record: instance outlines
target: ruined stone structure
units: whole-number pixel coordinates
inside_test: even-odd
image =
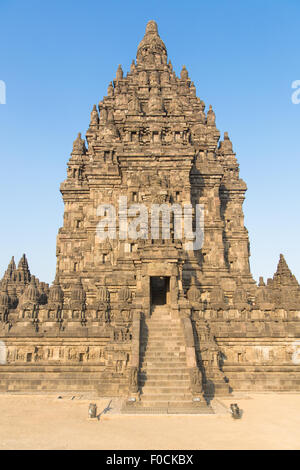
[[[200,99],[185,67],[177,77],[167,56],[167,50],[158,33],[156,23],[150,20],[128,75],[124,75],[120,65],[103,101],[93,107],[85,142],[80,133],[74,142],[66,178],[60,187],[65,206],[63,227],[59,231],[57,241],[57,268],[55,281],[51,287],[32,276],[24,255],[17,268],[13,258],[1,282],[0,305],[0,338],[1,342],[0,391],[89,391],[103,396],[114,395],[135,399],[140,407],[172,405],[182,407],[203,402],[203,396],[224,395],[236,390],[269,390],[288,391],[300,389],[300,287],[281,254],[276,274],[265,283],[261,277],[258,287],[250,274],[248,232],[244,226],[243,205],[247,185],[239,178],[239,166],[227,132],[221,141],[212,106],[205,112],[205,103]],[[186,248],[185,240],[174,237],[174,219],[169,239],[145,237],[134,239],[119,236],[102,241],[97,234],[100,204],[112,204],[118,208],[120,196],[127,196],[129,204],[142,203],[150,210],[151,204],[200,204],[204,206],[205,234],[202,248],[194,251]],[[126,214],[121,206],[116,228],[120,230]]]

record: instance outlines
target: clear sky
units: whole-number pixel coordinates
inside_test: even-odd
[[[0,0],[0,79],[6,83],[6,105],[0,105],[1,210],[0,253],[0,276],[5,269],[12,255],[19,259],[24,251],[28,256],[31,272],[44,281],[51,282],[54,277],[56,262],[55,251],[57,230],[62,225],[63,205],[58,186],[66,177],[66,164],[76,135],[80,130],[84,135],[88,127],[92,106],[103,98],[120,62],[127,73],[148,20],[155,19],[176,73],[185,64],[197,89],[197,95],[215,109],[217,126],[221,132],[229,131],[240,165],[240,174],[248,186],[244,208],[246,225],[249,231],[251,247],[251,269],[256,280],[260,274],[269,278],[275,271],[280,252],[284,254],[293,273],[300,279],[300,253],[298,245],[300,238],[299,208],[300,140],[300,106],[292,103],[292,82],[300,79],[299,43],[300,19],[300,0],[171,0],[150,1],[134,0],[107,2],[92,0]]]

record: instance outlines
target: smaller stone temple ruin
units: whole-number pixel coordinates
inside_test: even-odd
[[[261,277],[258,286],[250,273],[248,232],[244,225],[243,204],[247,185],[239,176],[239,165],[228,133],[220,140],[213,109],[200,99],[185,67],[177,77],[154,21],[150,21],[129,72],[125,75],[120,65],[104,99],[92,107],[90,123],[85,140],[80,133],[74,142],[65,180],[60,188],[65,206],[63,226],[59,230],[57,240],[57,267],[55,280],[51,286],[38,280],[30,272],[25,254],[17,266],[13,257],[0,283],[0,392],[86,392],[101,396],[122,396],[141,410],[150,408],[195,410],[215,396],[227,395],[236,391],[300,391],[300,287],[281,254],[275,276],[265,282]],[[172,217],[169,238],[145,236],[135,239],[128,237],[111,237],[101,240],[98,235],[99,205],[108,204],[118,207],[120,199],[125,196],[130,204],[142,204],[150,211],[152,205],[190,204],[193,209],[199,203],[204,209],[204,241],[200,249],[187,249],[186,240],[176,238]],[[116,228],[121,227],[125,214],[120,210]]]

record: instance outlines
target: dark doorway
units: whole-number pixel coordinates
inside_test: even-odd
[[[151,295],[151,305],[165,305],[168,303],[169,285],[170,278],[168,277],[151,277],[150,279]]]

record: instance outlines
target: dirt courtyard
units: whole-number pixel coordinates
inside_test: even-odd
[[[300,449],[300,394],[251,394],[215,402],[216,415],[161,415],[149,416],[120,415],[113,401],[111,411],[101,415],[99,420],[88,419],[88,404],[92,402],[97,403],[99,413],[109,404],[109,399],[94,400],[85,398],[64,396],[60,399],[56,396],[18,395],[0,395],[0,449],[101,449],[112,450],[141,449],[158,450],[171,449]],[[234,420],[227,410],[231,402],[237,402],[243,412],[242,420]]]

